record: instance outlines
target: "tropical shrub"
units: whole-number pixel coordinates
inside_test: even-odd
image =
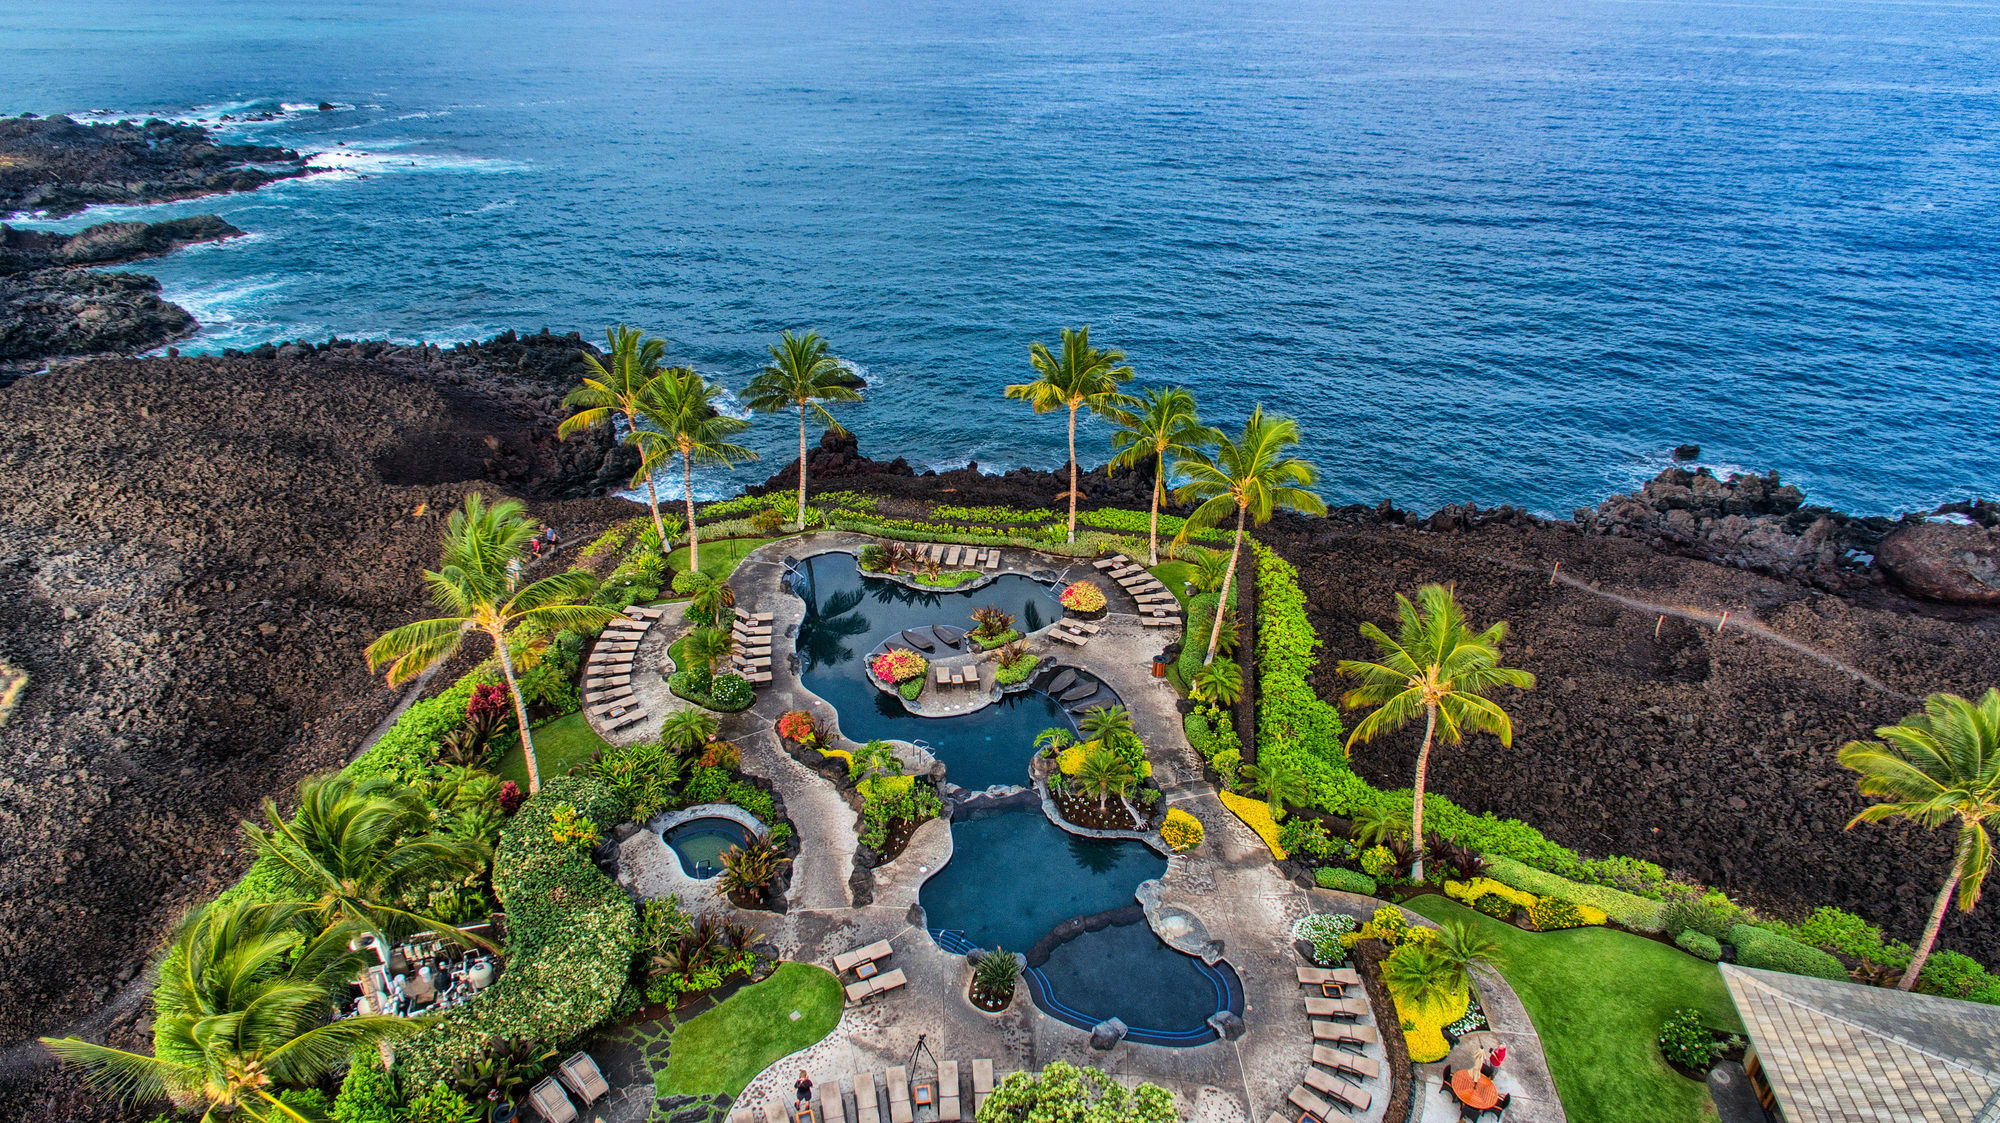
[[[1710,962],[1717,962],[1721,956],[1721,945],[1716,939],[1701,932],[1691,929],[1684,929],[1675,939],[1675,944],[1685,951]]]
[[[682,806],[721,803],[731,804],[740,807],[774,830],[777,816],[775,802],[770,794],[720,768],[697,765],[690,770],[689,778],[682,791],[680,801]]]
[[[680,761],[661,742],[637,742],[601,750],[590,766],[591,774],[604,783],[627,808],[631,820],[643,822],[674,805],[673,786],[680,776]]]
[[[1001,1082],[978,1113],[979,1123],[1177,1123],[1179,1117],[1172,1091],[1146,1082],[1129,1091],[1107,1074],[1094,1068],[1079,1068],[1063,1061],[1053,1061],[1040,1073],[1014,1072]]]
[[[433,1085],[411,1098],[398,1117],[398,1123],[473,1123],[481,1114],[465,1096],[444,1085]]]
[[[877,779],[905,780],[905,785],[868,796],[863,804],[861,842],[878,850],[886,841],[890,830],[897,822],[920,823],[936,817],[942,810],[942,804],[931,787],[916,788],[911,777],[877,777]]]
[[[1010,661],[1003,656],[996,669],[995,678],[996,684],[1002,686],[1015,685],[1025,681],[1035,672],[1041,661],[1041,657],[1024,651]]]
[[[1677,937],[1684,932],[1691,931],[1719,940],[1725,935],[1740,913],[1736,906],[1726,901],[1721,902],[1722,907],[1702,897],[1683,897],[1664,903],[1661,912],[1661,932]]]
[[[1848,979],[1848,972],[1835,957],[1826,952],[1766,929],[1738,922],[1727,933],[1728,942],[1736,949],[1736,962],[1742,966],[1835,980]]]
[[[1359,925],[1352,915],[1314,913],[1302,918],[1293,925],[1292,936],[1295,941],[1303,941],[1313,949],[1312,958],[1320,964],[1334,964],[1346,959],[1347,947],[1341,939],[1356,930]]]
[[[1721,1055],[1722,1046],[1703,1023],[1699,1012],[1691,1008],[1673,1011],[1664,1022],[1657,1040],[1661,1053],[1670,1063],[1691,1071],[1706,1072]]]
[[[754,703],[754,687],[742,676],[733,672],[714,676],[708,707],[721,712],[740,712]]]
[[[1360,863],[1364,872],[1377,879],[1393,879],[1400,875],[1400,865],[1395,856],[1386,846],[1376,845],[1362,852],[1360,856]]]
[[[1249,798],[1227,790],[1219,793],[1219,797],[1225,806],[1254,831],[1264,842],[1275,858],[1281,861],[1289,856],[1281,843],[1277,825],[1271,816],[1269,807],[1264,801]]]
[[[864,572],[878,573],[886,571],[889,565],[889,550],[881,544],[871,543],[863,546],[858,555],[858,565]]]
[[[1639,932],[1659,932],[1663,930],[1664,904],[1605,886],[1580,883],[1533,868],[1507,857],[1490,857],[1488,864],[1491,878],[1538,895],[1558,896],[1597,910],[1622,926]]]
[[[1475,900],[1472,907],[1484,914],[1502,920],[1510,920],[1516,907],[1512,902],[1496,894],[1489,894]]]
[[[1169,847],[1177,852],[1186,852],[1200,845],[1204,838],[1204,832],[1201,822],[1190,813],[1180,808],[1170,808],[1161,827],[1162,838]]]
[[[1357,871],[1336,867],[1323,867],[1314,871],[1314,882],[1321,888],[1346,892],[1367,896],[1375,896],[1378,887],[1375,879]]]
[[[1469,905],[1487,896],[1494,896],[1513,906],[1524,908],[1532,906],[1537,899],[1536,895],[1512,887],[1493,878],[1481,877],[1468,882],[1447,880],[1443,887],[1446,895]]]
[[[396,1095],[391,1077],[378,1067],[371,1053],[356,1054],[343,1080],[333,1105],[331,1114],[336,1123],[396,1123]]]
[[[1020,965],[1014,955],[997,946],[974,966],[973,985],[983,998],[996,1004],[1011,998],[1015,991],[1018,981]]]
[[[1796,926],[1770,920],[1757,920],[1757,924],[1809,944],[1846,955],[1861,961],[1899,970],[1907,967],[1914,953],[1909,945],[1901,941],[1885,939],[1881,930],[1861,918],[1832,907],[1820,907]],[[1720,915],[1733,919],[1737,914],[1736,906],[1730,905],[1731,912]],[[1710,932],[1708,926],[1698,929],[1718,936],[1725,933]]]
[[[1540,897],[1527,907],[1530,924],[1538,931],[1548,932],[1567,928],[1587,926],[1588,922],[1575,903],[1558,896]]]
[[[777,730],[780,736],[788,740],[807,746],[817,746],[819,739],[819,731],[816,721],[809,712],[801,710],[791,710],[782,715],[777,724]]]
[[[1280,830],[1281,845],[1291,854],[1303,856],[1318,864],[1351,856],[1354,848],[1344,839],[1334,839],[1329,835],[1323,821],[1296,815],[1289,817]]]
[[[968,522],[1003,524],[1029,523],[1034,524],[1045,523],[1055,518],[1056,513],[1047,509],[1020,509],[1004,506],[964,506],[939,503],[930,509],[930,517]]]
[[[895,648],[877,655],[870,665],[871,673],[881,682],[889,684],[899,684],[911,679],[920,679],[928,668],[928,661],[916,651],[905,648]]]
[[[1081,580],[1072,583],[1063,590],[1058,599],[1064,608],[1077,613],[1091,613],[1104,610],[1107,606],[1107,600],[1103,591],[1095,584],[1087,580]]]
[[[1430,1063],[1446,1057],[1450,1047],[1442,1032],[1444,1027],[1464,1016],[1470,1005],[1470,989],[1465,970],[1443,955],[1432,940],[1413,940],[1396,947],[1380,966],[1384,983],[1390,991],[1413,1063]]]

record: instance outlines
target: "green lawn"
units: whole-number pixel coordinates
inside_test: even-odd
[[[818,1042],[832,1030],[840,1018],[844,996],[837,978],[817,966],[795,962],[781,964],[769,978],[741,990],[719,1006],[677,1027],[670,1038],[668,1066],[655,1080],[659,1096],[724,1093],[734,1098],[762,1070],[782,1057]]]
[[[1188,579],[1195,571],[1195,567],[1191,562],[1177,561],[1164,561],[1157,566],[1151,568],[1151,571],[1181,603],[1183,611],[1188,594],[1185,586]]]
[[[725,540],[712,543],[704,541],[699,543],[700,568],[703,573],[725,580],[748,553],[775,539],[746,538]],[[668,558],[668,565],[675,572],[687,571],[688,551],[683,547],[674,551]]]
[[[1667,945],[1616,930],[1594,927],[1547,933],[1526,932],[1466,908],[1440,895],[1423,895],[1406,906],[1434,920],[1459,919],[1475,922],[1503,947],[1501,971],[1524,1003],[1542,1042],[1565,1112],[1572,1123],[1618,1123],[1641,1119],[1663,1123],[1711,1121],[1716,1117],[1705,1086],[1674,1073],[1660,1058],[1655,1041],[1660,1024],[1671,1011],[1686,1006],[1700,1010],[1711,1027],[1741,1030],[1741,1023],[1716,967]]]
[[[590,726],[584,714],[579,712],[543,724],[532,731],[538,767],[543,780],[566,773],[571,766],[585,762],[594,751],[608,747]],[[513,780],[525,791],[527,784],[525,762],[521,747],[517,746],[504,755],[495,773],[501,780]]]

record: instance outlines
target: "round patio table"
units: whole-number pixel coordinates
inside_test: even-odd
[[[1453,1072],[1451,1084],[1454,1095],[1465,1105],[1482,1111],[1496,1106],[1499,1100],[1499,1092],[1493,1080],[1469,1069]]]

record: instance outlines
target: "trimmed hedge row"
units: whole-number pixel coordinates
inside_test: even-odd
[[[1624,927],[1637,931],[1656,933],[1663,930],[1663,904],[1608,887],[1578,882],[1528,866],[1516,860],[1502,856],[1488,858],[1489,875],[1495,879],[1517,889],[1543,896],[1557,896],[1597,910]]]
[[[556,809],[566,807],[602,826],[622,821],[626,808],[603,784],[588,776],[560,776],[549,779],[503,829],[494,857],[493,886],[507,914],[508,938],[502,975],[480,998],[448,1012],[399,1049],[397,1068],[404,1089],[419,1089],[443,1080],[454,1062],[482,1055],[490,1037],[526,1036],[551,1046],[562,1046],[595,1027],[611,1014],[626,982],[637,917],[629,896],[591,863],[588,847],[556,842],[551,826]]]
[[[1736,948],[1736,961],[1739,966],[1765,969],[1832,980],[1848,980],[1848,973],[1839,960],[1829,953],[1761,927],[1739,923],[1730,928],[1726,940]]]
[[[1320,867],[1314,871],[1314,879],[1319,888],[1343,891],[1373,897],[1377,891],[1377,881],[1364,873],[1339,867]]]

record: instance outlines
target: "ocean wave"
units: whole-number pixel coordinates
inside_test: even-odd
[[[880,377],[873,374],[868,366],[852,360],[843,358],[837,358],[836,363],[842,370],[860,379],[866,388],[872,389],[878,384]]]
[[[386,142],[367,147],[343,147],[310,153],[305,165],[318,173],[296,182],[339,182],[370,176],[409,172],[467,172],[497,174],[525,171],[527,166],[514,161],[463,155],[402,152],[396,150],[402,142]]]
[[[199,106],[183,112],[136,112],[101,108],[67,115],[74,121],[86,125],[157,119],[183,125],[197,125],[217,132],[274,125],[325,112],[352,110],[356,107],[351,104],[327,102],[333,109],[322,111],[319,102],[292,102],[270,99],[249,99]]]

